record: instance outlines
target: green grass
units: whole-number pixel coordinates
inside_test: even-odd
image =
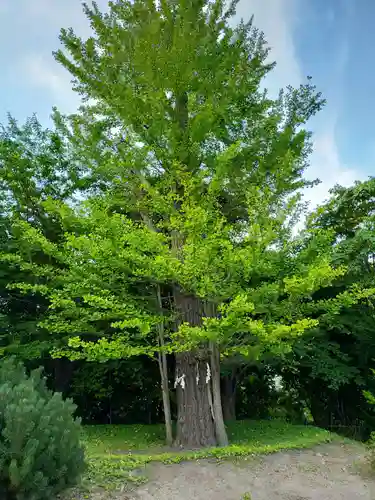
[[[110,454],[127,451],[146,450],[164,446],[164,430],[163,425],[99,425],[97,426],[88,426],[84,428],[84,435],[83,439],[89,454]]]
[[[88,462],[87,481],[106,488],[109,484],[114,487],[127,482],[141,482],[145,480],[145,475],[139,474],[149,462],[177,463],[188,460],[208,458],[224,459],[232,457],[244,457],[256,454],[265,454],[283,450],[305,448],[311,447],[321,443],[332,441],[337,438],[327,431],[310,426],[288,424],[282,421],[239,421],[228,426],[230,445],[224,448],[211,448],[194,451],[178,451],[164,449],[164,431],[163,426],[144,425],[122,426],[101,426],[85,427],[83,436]]]

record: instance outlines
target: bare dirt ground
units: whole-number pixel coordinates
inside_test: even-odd
[[[131,493],[116,497],[120,500],[238,500],[245,498],[257,500],[375,500],[375,481],[364,474],[364,448],[354,445],[328,444],[311,450],[284,452],[261,457],[221,462],[202,460],[198,462],[188,462],[173,465],[153,464],[147,470],[150,481]]]

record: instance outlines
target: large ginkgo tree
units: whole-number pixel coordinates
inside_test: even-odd
[[[307,299],[318,288],[329,284],[343,269],[332,269],[326,247],[312,244],[310,259],[297,260],[289,244],[293,222],[300,212],[300,190],[309,184],[303,179],[311,146],[305,123],[323,106],[323,100],[309,80],[298,88],[288,88],[272,99],[263,88],[264,77],[275,67],[268,59],[268,47],[251,20],[232,27],[237,1],[227,7],[223,0],[126,0],[109,3],[108,13],[101,13],[96,4],[83,6],[94,35],[83,41],[70,29],[61,31],[62,48],[54,56],[72,75],[73,87],[85,100],[78,113],[66,118],[55,112],[55,122],[60,134],[65,135],[96,182],[91,203],[77,215],[90,229],[82,240],[71,224],[62,251],[42,243],[45,251],[62,253],[64,274],[60,280],[60,302],[54,297],[55,316],[69,306],[85,305],[82,315],[106,304],[104,290],[112,278],[117,287],[121,276],[110,271],[124,269],[124,289],[113,289],[110,297],[121,321],[110,313],[113,329],[143,328],[142,318],[148,317],[151,330],[161,324],[157,307],[140,306],[128,281],[131,275],[154,289],[171,290],[167,346],[159,349],[176,354],[177,426],[176,444],[190,447],[227,444],[220,397],[220,358],[225,355],[255,353],[267,349],[282,351],[289,340],[317,323],[299,313],[298,303]],[[71,277],[86,284],[86,292],[79,301]],[[101,269],[99,280],[94,273],[69,274],[69,269]],[[285,255],[285,267],[280,266],[282,251]],[[75,341],[75,347],[93,348]],[[38,240],[25,229],[23,235]],[[318,241],[329,241],[317,234]]]

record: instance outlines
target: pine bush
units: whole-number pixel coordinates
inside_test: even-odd
[[[0,361],[0,498],[6,500],[49,500],[77,483],[84,469],[84,452],[80,441],[81,429],[80,420],[72,416],[76,408],[70,400],[64,401],[60,393],[54,393],[48,389],[40,370],[35,370],[28,376],[23,365],[12,359],[6,359]]]

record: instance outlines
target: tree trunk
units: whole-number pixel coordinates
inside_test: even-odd
[[[177,395],[177,434],[175,444],[180,447],[195,448],[207,446],[213,446],[217,444],[215,432],[214,415],[210,379],[209,356],[207,351],[176,353],[176,380],[175,384]],[[176,311],[178,315],[177,326],[185,321],[194,326],[201,326],[203,310],[201,301],[197,298],[183,294],[176,286],[174,296]]]
[[[319,396],[313,395],[310,400],[311,401],[310,408],[311,414],[313,418],[314,425],[327,429],[330,427],[330,416],[329,411],[325,402],[321,400]]]
[[[201,359],[193,353],[176,354],[177,409],[177,433],[175,445],[192,449],[202,447],[213,446],[217,445],[213,415],[212,399],[210,396],[210,383],[207,383],[207,360]]]
[[[222,377],[222,404],[224,419],[225,422],[233,421],[236,420],[236,376],[234,368],[231,373]]]
[[[171,412],[169,392],[166,359],[165,355],[159,353],[159,358],[158,358],[161,381],[162,394],[164,415],[165,422],[166,442],[167,446],[171,446],[173,442],[173,436],[172,425]]]
[[[177,400],[177,430],[176,445],[191,448],[220,445],[225,447],[228,443],[222,412],[220,385],[220,365],[219,352],[215,345],[211,345],[211,350],[203,349],[198,352],[181,353],[176,355],[176,378]],[[179,316],[177,323],[187,322],[193,326],[201,326],[204,308],[201,300],[195,297],[184,295],[176,288],[175,297],[176,310]]]
[[[74,367],[74,363],[66,358],[51,359],[54,373],[54,390],[57,392],[65,393],[69,388],[71,380],[73,375]]]
[[[223,416],[221,397],[220,376],[220,356],[218,348],[215,344],[211,343],[210,347],[211,355],[211,371],[212,383],[213,401],[214,417],[215,429],[218,445],[223,447],[228,445],[228,439]]]
[[[158,354],[158,360],[161,379],[162,394],[164,415],[165,420],[166,442],[167,446],[172,446],[173,442],[173,436],[171,412],[170,397],[168,379],[168,372],[167,357],[164,348],[165,344],[164,331],[164,322],[160,323],[158,331],[160,351]],[[157,285],[157,299],[161,315],[163,315],[160,287]]]

